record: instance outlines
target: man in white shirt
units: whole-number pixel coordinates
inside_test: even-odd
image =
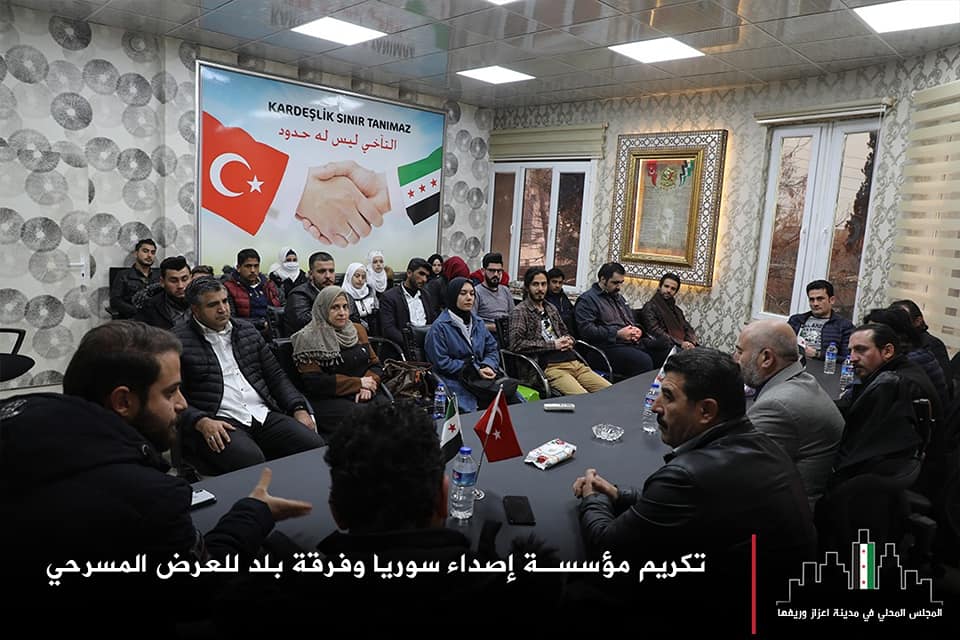
[[[181,361],[184,394],[189,405],[182,414],[183,452],[202,460],[207,467],[222,473],[324,445],[307,410],[307,402],[288,378],[258,331],[249,323],[231,318],[225,287],[214,278],[198,278],[187,288],[187,299],[191,306],[191,314],[173,328],[184,346]]]
[[[431,271],[429,263],[422,258],[417,257],[409,260],[405,282],[399,287],[391,287],[383,295],[380,302],[380,315],[381,329],[383,336],[400,345],[404,344],[402,332],[408,323],[417,326],[431,325],[438,315],[437,301],[432,300],[428,293],[423,289]]]

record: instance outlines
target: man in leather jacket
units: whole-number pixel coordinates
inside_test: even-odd
[[[665,362],[661,394],[654,404],[663,442],[674,449],[665,456],[666,464],[647,478],[642,490],[619,488],[590,469],[573,484],[574,494],[581,498],[578,512],[588,555],[598,555],[604,551],[633,560],[676,559],[684,554],[705,553],[706,579],[698,582],[687,580],[682,589],[707,587],[709,606],[719,606],[728,591],[742,587],[749,594],[751,535],[757,535],[762,566],[770,570],[761,577],[770,588],[770,595],[784,587],[778,581],[785,572],[799,573],[802,560],[811,559],[817,541],[806,494],[796,468],[785,452],[768,436],[754,428],[745,414],[744,383],[738,367],[730,356],[713,349],[699,347],[678,353]],[[649,588],[656,591],[673,588],[659,583]]]

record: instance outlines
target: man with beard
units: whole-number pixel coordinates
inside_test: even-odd
[[[400,287],[391,287],[382,295],[380,303],[380,323],[383,336],[399,345],[404,344],[403,330],[409,324],[420,327],[432,324],[439,314],[437,303],[424,288],[431,270],[429,263],[422,258],[414,257],[408,263],[405,280]]]
[[[609,382],[594,372],[579,359],[574,351],[575,340],[570,334],[556,307],[544,303],[548,288],[547,271],[541,267],[530,267],[524,276],[524,287],[527,297],[510,313],[509,332],[510,349],[530,356],[537,360],[552,388],[566,395],[588,393],[610,386]]]
[[[510,315],[514,308],[515,304],[508,287],[500,285],[503,272],[503,259],[501,253],[488,253],[482,258],[483,272],[483,280],[476,288],[476,313],[485,324],[490,332],[496,335],[496,320]]]
[[[636,562],[670,560],[695,552],[706,554],[706,574],[703,580],[646,585],[646,597],[664,598],[662,604],[680,613],[677,598],[685,604],[696,600],[701,614],[716,622],[729,620],[742,591],[749,594],[751,537],[759,539],[757,566],[762,567],[760,594],[781,586],[780,578],[788,571],[797,572],[801,561],[812,559],[817,537],[804,489],[795,467],[783,450],[765,434],[754,428],[745,414],[743,379],[731,357],[714,349],[698,348],[679,352],[665,362],[661,393],[654,404],[663,442],[673,449],[664,458],[666,463],[647,477],[641,491],[614,484],[590,469],[573,484],[574,495],[580,498],[579,519],[588,555],[599,558],[604,552]],[[623,603],[637,602],[637,592],[628,588],[636,583],[636,576],[621,583]]]
[[[0,466],[0,517],[11,526],[2,527],[3,548],[14,551],[4,568],[8,576],[17,575],[15,595],[27,602],[42,589],[42,601],[59,613],[74,606],[78,615],[65,620],[75,631],[86,614],[99,632],[125,615],[155,624],[196,610],[188,602],[213,595],[191,585],[194,580],[159,582],[154,567],[178,558],[190,564],[237,555],[241,563],[249,561],[259,550],[276,521],[308,513],[311,504],[274,497],[267,492],[271,476],[266,468],[251,495],[238,501],[210,532],[201,535],[190,518],[192,488],[184,479],[168,474],[169,467],[160,454],[175,441],[177,416],[188,406],[180,392],[180,342],[169,332],[137,322],[115,321],[92,329],[84,336],[65,373],[62,394],[32,394],[13,397],[0,402],[3,462]],[[144,553],[148,565],[132,575],[92,575],[85,579],[74,573],[59,574],[59,568],[73,563],[82,568],[102,562],[133,564]],[[104,601],[112,603],[109,613],[101,608]],[[151,627],[160,637],[171,637]]]
[[[699,345],[699,340],[695,331],[686,319],[681,309],[676,303],[675,297],[680,288],[681,282],[678,275],[668,272],[661,277],[657,291],[649,301],[642,307],[641,314],[642,323],[648,335],[664,338],[682,349],[690,349]]]
[[[180,319],[188,314],[189,306],[186,301],[185,290],[191,279],[191,272],[184,256],[172,256],[164,259],[160,265],[161,284],[162,289],[146,301],[134,319],[162,329],[170,330]]]
[[[153,265],[156,257],[157,247],[152,239],[140,239],[135,245],[135,262],[130,268],[120,271],[110,284],[110,308],[120,318],[128,319],[133,317],[138,311],[132,299],[136,293],[159,280],[159,274],[152,270]]]
[[[806,490],[811,509],[824,492],[844,426],[844,419],[830,397],[800,362],[795,335],[789,325],[775,320],[762,320],[751,323],[743,329],[737,341],[734,358],[740,365],[745,384],[756,390],[756,399],[746,413],[755,427],[769,436],[780,445],[796,465]]]
[[[272,336],[267,317],[267,306],[281,307],[280,294],[275,284],[260,272],[260,256],[254,249],[248,248],[240,251],[237,256],[237,267],[229,279],[223,282],[227,290],[232,317],[248,319],[266,339],[271,340]]]

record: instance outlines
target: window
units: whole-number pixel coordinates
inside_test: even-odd
[[[548,269],[555,266],[561,268],[566,276],[565,285],[579,289],[585,288],[587,275],[581,265],[587,265],[590,237],[589,224],[592,201],[594,162],[540,162],[494,163],[492,210],[489,233],[491,250],[503,253],[506,268],[512,280],[520,281],[529,267],[541,265]]]
[[[857,316],[856,304],[862,251],[866,234],[877,143],[878,119],[870,119],[778,128],[773,131],[762,235],[753,309],[753,317],[782,317],[809,310],[805,287],[812,280],[825,279],[833,283],[837,299],[834,310],[852,320]]]

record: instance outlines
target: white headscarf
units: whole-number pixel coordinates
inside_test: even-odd
[[[387,287],[387,276],[385,263],[383,270],[378,274],[374,269],[372,264],[374,257],[384,257],[382,251],[378,250],[372,250],[368,253],[367,260],[367,279],[377,293],[383,293]]]
[[[292,247],[282,247],[278,255],[279,262],[272,264],[268,273],[275,274],[282,279],[287,279],[294,281],[299,277],[300,269],[298,262],[286,262],[286,256],[291,253],[297,254]]]
[[[364,269],[364,265],[360,263],[350,263],[346,269],[343,284],[344,291],[353,298],[357,300],[361,300],[369,295],[369,288],[366,283],[359,289],[353,286],[353,277],[357,270]]]
[[[365,270],[363,263],[351,263],[346,269],[342,288],[355,302],[360,317],[365,317],[369,315],[378,308],[378,300],[376,296],[366,283],[360,288],[354,287],[352,280],[355,273],[360,270]]]

